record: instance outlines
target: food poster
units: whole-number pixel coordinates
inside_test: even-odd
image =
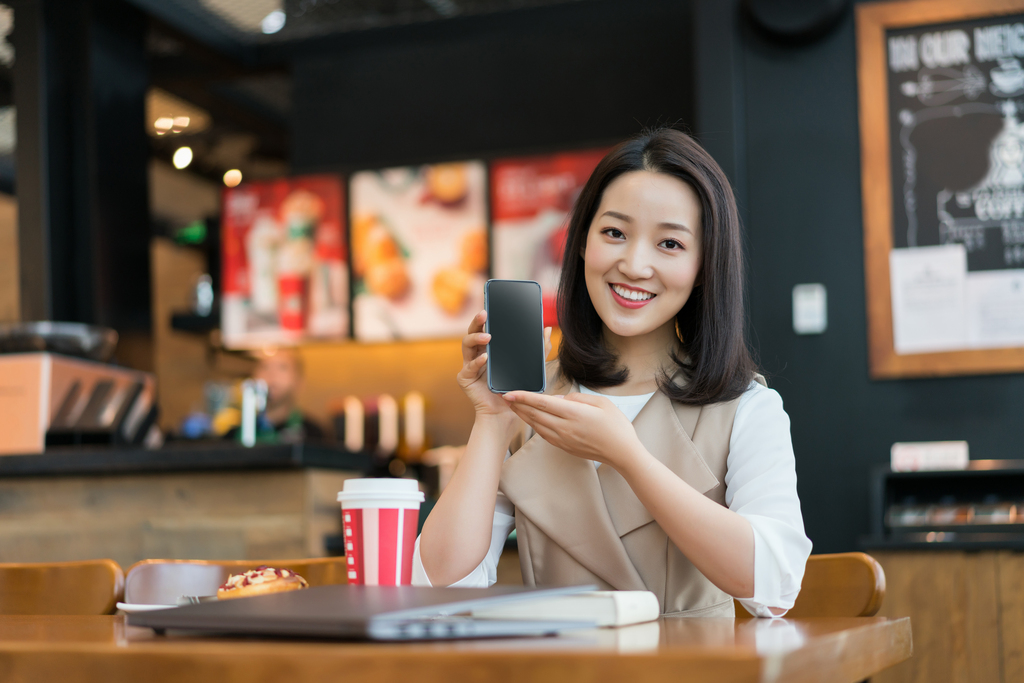
[[[483,308],[483,289],[489,266],[484,163],[472,161],[360,172],[353,175],[350,182],[354,284],[353,311],[356,338],[362,341],[381,341],[463,336],[473,315]]]
[[[568,229],[568,216],[579,193],[606,150],[593,150],[536,157],[503,160],[494,162],[491,167],[491,199],[493,220],[494,278],[533,280],[541,283],[546,327],[557,325],[555,301]]]
[[[349,334],[348,305],[348,273],[341,178],[331,175],[317,175],[248,183],[224,190],[222,213],[223,288],[222,304],[222,336],[225,347],[249,348],[272,344],[294,344],[306,339],[339,339]]]

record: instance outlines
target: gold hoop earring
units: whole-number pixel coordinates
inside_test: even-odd
[[[684,340],[680,330],[678,318],[675,321],[675,329],[676,335],[678,339],[681,343],[684,343]]]

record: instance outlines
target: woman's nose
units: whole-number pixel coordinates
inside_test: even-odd
[[[635,242],[630,245],[625,253],[619,263],[619,269],[622,274],[628,278],[635,280],[640,280],[647,279],[653,276],[653,268],[650,257],[643,245]]]

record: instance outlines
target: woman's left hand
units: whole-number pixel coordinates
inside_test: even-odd
[[[504,394],[512,410],[550,444],[580,458],[595,460],[619,469],[625,459],[635,455],[643,448],[632,425],[623,413],[608,398],[578,393],[569,394],[565,397],[517,391]]]

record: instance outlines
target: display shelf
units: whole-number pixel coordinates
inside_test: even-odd
[[[894,472],[888,467],[877,468],[872,474],[870,493],[871,533],[861,541],[862,548],[870,549],[1011,549],[1024,550],[1024,460],[980,460],[971,462],[966,470]]]

